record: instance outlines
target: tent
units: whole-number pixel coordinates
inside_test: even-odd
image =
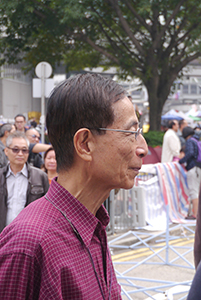
[[[177,120],[181,120],[184,118],[180,116],[178,112],[177,112],[173,109],[172,109],[169,111],[160,118],[163,120],[173,120],[173,119]]]

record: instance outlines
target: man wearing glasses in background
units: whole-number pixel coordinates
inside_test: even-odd
[[[37,168],[40,168],[43,163],[43,160],[41,155],[40,152],[44,152],[48,150],[51,146],[52,145],[50,145],[39,143],[40,141],[40,134],[36,129],[32,128],[31,128],[27,130],[26,131],[26,136],[30,143],[29,147],[29,151],[28,162],[31,166],[33,166]]]
[[[22,114],[17,114],[14,119],[15,120],[15,124],[14,124],[16,128],[17,131],[24,132],[26,131],[26,117]]]
[[[36,168],[32,167],[27,164],[28,154],[29,156],[29,142],[23,132],[16,131],[8,136],[6,143],[5,153],[9,160],[9,164],[1,169],[0,170],[0,233],[4,227],[11,223],[13,220],[25,206],[44,195],[48,191],[49,185],[47,174],[40,170]]]

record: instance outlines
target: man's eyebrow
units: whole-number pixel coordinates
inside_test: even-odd
[[[137,126],[135,125],[139,126],[140,122],[139,124],[139,121],[135,120],[137,121],[132,121],[127,124],[127,128],[131,128],[133,126]]]

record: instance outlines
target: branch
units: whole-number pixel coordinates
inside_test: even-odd
[[[177,72],[177,75],[183,68],[184,67],[190,62],[196,59],[201,56],[201,52],[198,52],[194,54],[194,55],[186,57],[186,59],[184,59],[181,63],[181,64],[174,68],[175,72]]]
[[[168,27],[173,19],[177,14],[182,4],[186,1],[188,0],[181,0],[176,7],[170,16],[167,20],[165,25],[162,28],[162,29],[159,34],[158,34],[156,39],[153,44],[153,48],[156,48],[156,46],[162,37],[165,33],[165,32],[168,28]]]
[[[112,6],[115,10],[118,16],[123,28],[127,34],[130,38],[133,43],[139,52],[139,53],[144,54],[144,51],[137,39],[135,38],[128,24],[122,14],[120,9],[119,8],[119,4],[118,6],[117,0],[109,0],[109,2],[110,2]]]
[[[51,8],[43,3],[42,2],[41,0],[40,2],[36,0],[32,0],[32,2],[38,5],[40,4],[43,8],[47,9],[55,13],[55,10]]]
[[[186,32],[177,40],[174,38],[177,37],[179,33],[178,32],[173,35],[175,36],[172,36],[172,38],[171,42],[167,48],[164,54],[165,54],[165,56],[170,54],[173,48],[176,47],[176,46],[181,44],[190,34],[190,33],[200,25],[198,21],[197,23],[192,25],[187,32]],[[185,19],[184,24],[186,21]],[[180,30],[179,31],[180,33]]]
[[[131,55],[132,53],[132,52],[128,46],[126,44],[117,34],[105,21],[105,19],[101,17],[99,13],[93,8],[95,7],[91,7],[91,8],[99,17],[102,21],[105,26],[110,29],[112,33],[126,49]],[[119,48],[119,47],[110,37],[105,30],[102,25],[98,20],[97,18],[96,22],[99,26],[111,45],[111,46],[115,46],[118,50]]]
[[[130,69],[132,70],[132,72],[135,76],[140,78],[141,80],[142,76],[142,73],[135,68]]]
[[[130,3],[129,1],[125,0],[124,1],[125,3],[129,9],[138,20],[140,23],[140,24],[146,28],[149,33],[150,31],[150,27],[145,21],[136,11]]]
[[[87,36],[83,35],[80,35],[80,39],[81,38],[90,45],[97,51],[104,55],[105,56],[109,59],[117,64],[120,64],[118,59],[106,51],[104,48],[97,45]]]

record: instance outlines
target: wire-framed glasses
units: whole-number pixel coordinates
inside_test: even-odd
[[[142,134],[142,128],[138,128],[136,131],[126,130],[117,129],[105,128],[98,128],[99,130],[110,131],[121,132],[126,133],[135,134],[135,138],[137,141],[137,137],[141,134]]]

